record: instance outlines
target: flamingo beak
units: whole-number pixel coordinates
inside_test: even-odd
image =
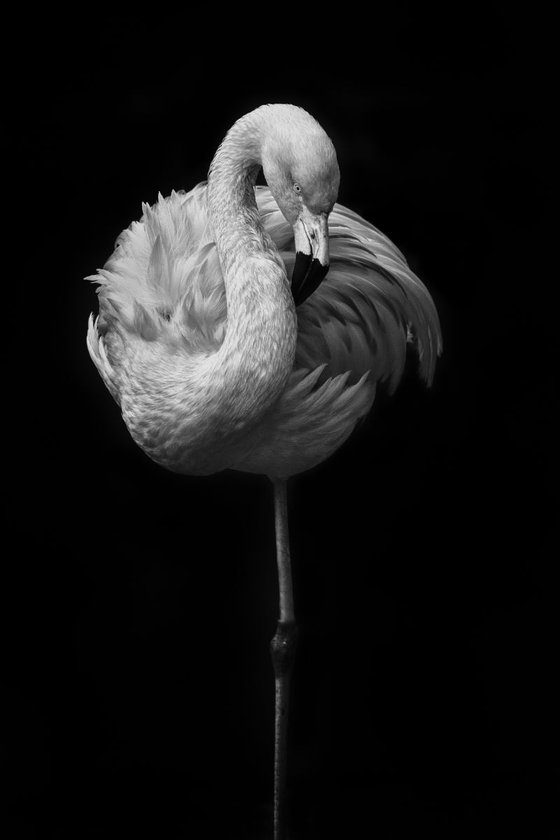
[[[329,246],[327,213],[313,214],[305,206],[294,226],[294,231],[296,258],[291,281],[292,292],[296,306],[304,302],[318,287],[327,274],[329,267]]]

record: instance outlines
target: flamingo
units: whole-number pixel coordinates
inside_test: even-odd
[[[273,483],[280,614],[271,648],[275,679],[274,839],[285,838],[286,735],[290,678],[297,635],[290,558],[287,507],[287,478],[318,465],[338,449],[372,407],[378,384],[385,383],[392,393],[403,374],[407,342],[417,349],[420,375],[429,387],[442,346],[438,315],[428,290],[410,269],[402,253],[384,234],[351,210],[337,203],[340,174],[334,145],[319,123],[302,108],[287,104],[261,105],[236,121],[218,147],[205,182],[143,206],[142,218],[120,234],[107,264],[89,279],[98,284],[99,316],[89,318],[87,345],[91,359],[118,405],[133,440],[153,461],[177,473],[203,475],[231,469],[267,475]],[[261,166],[268,186],[255,186]]]

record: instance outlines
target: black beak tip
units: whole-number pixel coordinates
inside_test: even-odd
[[[324,265],[316,258],[298,251],[296,254],[296,259],[292,275],[291,286],[296,307],[302,304],[318,287],[327,275],[329,268],[328,264]]]

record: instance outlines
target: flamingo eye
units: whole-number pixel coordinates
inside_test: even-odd
[[[293,188],[296,193],[301,193],[301,187],[297,182],[293,184]]]

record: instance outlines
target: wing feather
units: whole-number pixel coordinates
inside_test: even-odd
[[[378,229],[349,209],[337,203],[329,218],[329,240],[331,264],[327,278],[310,298],[298,310],[299,337],[295,365],[310,369],[324,364],[321,382],[347,371],[351,372],[349,381],[355,383],[367,372],[374,382],[386,382],[390,390],[394,390],[401,378],[405,366],[407,341],[414,345],[418,353],[420,373],[429,386],[432,381],[436,360],[442,348],[439,320],[432,298],[424,285],[409,267],[401,251]],[[257,193],[258,203],[266,229],[278,246],[289,271],[293,262],[293,238],[291,228],[283,218],[268,190],[260,188]]]
[[[200,184],[188,193],[174,191],[167,199],[160,196],[152,207],[144,203],[142,217],[119,236],[113,253],[103,268],[89,279],[99,285],[100,314],[98,328],[102,335],[117,318],[118,325],[136,333],[146,340],[160,339],[171,343],[185,342],[191,350],[211,352],[221,344],[225,332],[226,314],[225,292],[218,257],[207,217],[205,184]]]

